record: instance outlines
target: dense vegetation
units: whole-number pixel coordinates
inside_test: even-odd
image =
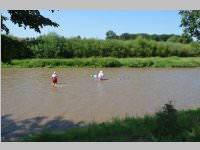
[[[178,13],[181,15],[181,25],[179,26],[183,27],[183,34],[184,36],[196,38],[199,42],[200,40],[200,10],[182,10]]]
[[[18,60],[14,59],[11,63],[12,64],[7,64],[3,63],[2,66],[5,67],[20,67],[24,68],[41,67],[46,67],[50,68],[55,67],[124,67],[174,67],[200,67],[200,57],[189,57],[185,58],[175,57],[170,57],[162,58],[158,57],[138,58],[110,58],[112,57],[104,58],[98,58],[92,57],[90,58],[86,58],[56,59],[26,59]]]
[[[162,109],[162,110],[156,113],[155,116],[146,116],[142,118],[128,117],[122,120],[118,119],[114,119],[113,121],[109,122],[104,122],[99,124],[95,123],[89,124],[88,126],[77,128],[71,128],[67,129],[60,133],[57,133],[49,131],[45,132],[45,131],[38,134],[30,134],[24,141],[107,141],[105,142],[112,141],[171,141],[200,141],[200,109],[183,111],[177,111],[171,103],[167,103]]]
[[[134,40],[127,40],[111,39],[107,40],[91,39],[81,39],[80,37],[74,38],[66,38],[55,33],[48,33],[50,34],[39,36],[35,41],[18,40],[10,36],[2,35],[2,62],[11,62],[11,60],[15,58],[19,59],[26,58],[73,58],[78,57],[76,58],[99,57],[115,57],[119,58],[132,57],[153,57],[157,56],[162,57],[176,56],[183,57],[193,57],[200,56],[200,44],[197,42],[192,42],[188,44],[183,44],[179,42],[175,42],[172,40],[167,42],[161,41],[149,40],[144,38],[140,36]]]
[[[193,42],[193,39],[191,37],[182,35],[168,34],[151,34],[141,33],[137,34],[123,33],[121,35],[117,35],[114,31],[110,30],[106,32],[106,39],[112,39],[129,40],[134,40],[138,38],[142,38],[148,40],[160,41],[167,42],[184,43],[189,43]]]
[[[29,47],[29,43],[26,41],[18,41],[15,37],[11,36],[7,36],[3,35],[1,37],[1,60],[2,62],[11,63],[11,60],[16,58],[20,58],[20,59],[33,57],[33,54],[30,48]]]

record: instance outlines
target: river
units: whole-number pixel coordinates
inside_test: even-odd
[[[170,100],[172,100],[177,109],[187,109],[200,107],[200,68],[162,68],[137,68],[103,68],[104,74],[106,80],[100,81],[91,79],[91,75],[101,69],[95,68],[25,68],[2,68],[1,73],[1,112],[3,128],[5,129],[9,123],[21,123],[35,119],[36,124],[44,124],[55,119],[61,121],[68,120],[69,125],[73,126],[74,125],[83,122],[99,122],[112,120],[112,118],[123,118],[126,116],[143,116],[147,114],[151,115],[160,110],[162,106]],[[51,75],[53,71],[56,71],[58,75],[58,87],[51,87]]]

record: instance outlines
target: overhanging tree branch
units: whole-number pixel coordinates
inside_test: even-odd
[[[10,15],[11,16],[10,19],[12,22],[12,23],[16,24],[20,27],[24,27],[25,30],[28,26],[30,29],[34,29],[36,32],[40,33],[42,28],[45,26],[52,26],[57,27],[60,25],[55,22],[52,21],[48,18],[44,18],[46,17],[42,16],[38,10],[8,10],[8,12]],[[9,30],[3,22],[9,19],[1,15],[2,18],[1,23],[1,30],[6,32],[7,35],[9,32]],[[54,11],[52,10],[51,12],[53,13]]]

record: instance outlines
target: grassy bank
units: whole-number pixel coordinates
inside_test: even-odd
[[[85,127],[77,128],[73,128],[67,129],[60,133],[54,133],[50,131],[38,134],[28,136],[25,141],[200,141],[200,108],[195,110],[179,111],[177,112],[172,108],[168,104],[167,109],[162,112],[158,112],[155,116],[146,116],[142,118],[138,118],[128,117],[122,120],[115,119],[111,122],[106,122],[98,124],[93,123]]]
[[[158,57],[138,58],[95,58],[91,57],[93,58],[83,58],[63,59],[32,59],[12,60],[11,65],[2,63],[2,67],[14,67],[25,68],[44,67],[50,68],[55,67],[200,67],[200,57],[162,57],[164,58]]]

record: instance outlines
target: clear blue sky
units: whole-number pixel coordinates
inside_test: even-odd
[[[119,35],[123,33],[138,33],[161,34],[176,34],[180,35],[182,33],[182,29],[179,27],[181,19],[180,15],[178,14],[178,10],[60,10],[53,13],[49,11],[44,11],[44,10],[40,12],[43,15],[58,23],[60,26],[57,28],[47,26],[41,29],[41,34],[35,32],[27,28],[25,31],[23,27],[18,28],[18,25],[13,25],[10,21],[5,23],[10,30],[10,34],[20,37],[36,37],[42,34],[46,34],[49,32],[55,32],[66,37],[72,37],[80,35],[81,37],[92,38],[105,39],[105,34],[108,30],[112,30]],[[2,14],[8,17],[8,12],[4,11],[3,10]]]

